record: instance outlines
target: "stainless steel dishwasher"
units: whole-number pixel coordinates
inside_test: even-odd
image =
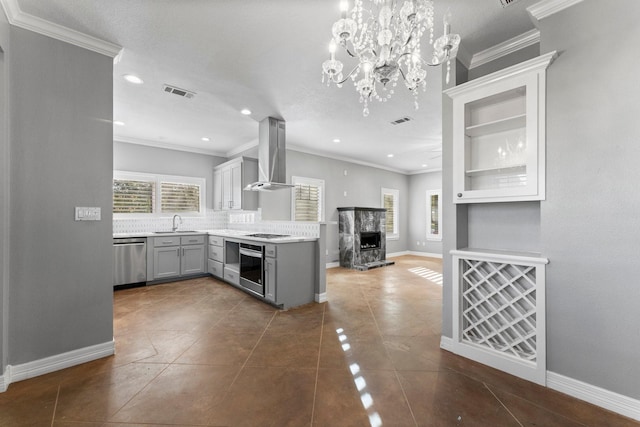
[[[117,286],[142,282],[146,282],[147,276],[147,269],[146,238],[113,238],[114,268],[113,285]]]

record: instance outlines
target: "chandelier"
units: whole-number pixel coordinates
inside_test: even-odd
[[[323,73],[322,81],[330,85],[334,82],[339,88],[347,80],[351,78],[363,104],[363,116],[369,116],[369,102],[373,99],[384,102],[391,98],[401,76],[407,89],[413,93],[415,109],[418,109],[418,89],[426,90],[426,67],[442,65],[447,60],[446,82],[449,83],[450,55],[460,44],[460,37],[456,34],[450,34],[449,13],[444,18],[444,34],[434,42],[434,8],[432,0],[356,0],[351,11],[347,0],[342,0],[340,4],[341,18],[333,24],[332,31],[333,37],[329,46],[330,58],[322,63]],[[338,45],[358,64],[344,77],[343,72],[344,64],[334,56]],[[429,61],[422,59],[421,37],[429,31],[429,45],[432,57]]]

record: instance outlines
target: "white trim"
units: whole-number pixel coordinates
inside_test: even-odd
[[[340,266],[339,262],[329,262],[331,263],[326,263],[326,269],[335,268],[340,267]]]
[[[375,168],[385,170],[402,174],[407,174],[408,171],[395,168],[392,168],[385,166],[368,162],[361,161],[347,157],[339,156],[321,151],[299,146],[292,144],[287,144],[286,149],[289,150],[314,155],[331,159],[338,160],[346,162]]]
[[[547,371],[547,386],[550,388],[609,410],[633,419],[640,421],[640,401],[584,382],[549,371]]]
[[[540,33],[538,29],[534,29],[510,39],[484,50],[474,54],[470,62],[469,69],[477,67],[493,61],[512,53],[538,43],[540,42]]]
[[[6,389],[11,383],[24,380],[95,360],[115,354],[115,339],[111,341],[75,350],[14,366],[8,366],[0,380],[0,392],[6,391]]]
[[[473,55],[466,50],[462,45],[459,45],[455,53],[455,59],[456,59],[460,62],[468,69],[469,69],[473,59]]]
[[[557,52],[553,51],[537,57],[506,68],[504,69],[459,85],[442,92],[453,98],[469,91],[484,87],[488,84],[498,82],[506,78],[529,73],[535,71],[545,70],[553,61],[557,56]]]
[[[537,266],[538,265],[545,265],[549,263],[548,258],[543,257],[539,254],[535,253],[487,250],[470,248],[468,249],[450,250],[450,255],[461,257],[467,259],[471,259],[482,260],[492,262],[512,262],[527,265]]]
[[[315,302],[320,303],[322,303],[328,301],[327,294],[326,292],[322,292],[324,293],[316,294],[315,295]]]
[[[438,253],[434,253],[415,251],[408,251],[404,254],[408,255],[419,256],[424,257],[441,259],[443,258],[442,254]]]
[[[525,9],[535,20],[539,21],[572,6],[583,1],[584,0],[543,0]]]
[[[152,147],[193,153],[209,155],[221,157],[229,157],[225,153],[209,150],[167,143],[122,136],[114,136],[114,142],[118,142]]]
[[[240,154],[259,145],[257,138],[256,140],[250,142],[234,148],[226,153],[224,157],[231,158]]]
[[[453,339],[449,337],[443,336],[441,336],[440,344],[440,348],[447,351],[452,352],[453,352]]]
[[[49,37],[77,46],[114,58],[115,58],[123,48],[120,46],[71,29],[23,12],[20,8],[17,0],[0,0],[2,6],[10,24]]]
[[[386,254],[386,258],[390,258],[402,256],[407,255],[411,254],[410,253],[409,251],[403,251],[399,252],[389,253]]]

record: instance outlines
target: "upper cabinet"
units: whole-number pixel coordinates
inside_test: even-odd
[[[555,51],[460,85],[445,91],[453,100],[453,199],[455,203],[474,203],[543,200],[545,196],[545,79],[546,69],[557,55]]]
[[[214,168],[213,182],[213,192],[214,210],[256,210],[258,206],[258,196],[257,192],[249,191],[243,191],[244,187],[258,180],[258,164],[256,159],[240,157],[219,165]]]

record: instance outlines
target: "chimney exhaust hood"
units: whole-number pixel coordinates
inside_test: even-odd
[[[243,189],[247,191],[270,191],[288,188],[292,188],[293,185],[285,183],[286,179],[285,122],[276,118],[268,117],[259,122],[258,166],[258,177],[259,181],[250,184]]]

